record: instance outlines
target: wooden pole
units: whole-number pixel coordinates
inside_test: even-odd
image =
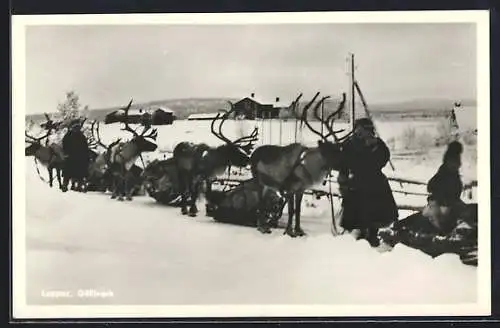
[[[322,106],[321,109],[321,120],[324,121],[324,102],[322,102],[321,105]],[[321,122],[320,126],[321,124],[321,134],[324,135],[324,126]]]
[[[272,114],[269,114],[268,122],[270,123],[268,123],[269,129],[269,136],[270,136],[269,140],[269,144],[273,144],[272,139],[272,119],[270,115]]]
[[[352,52],[350,55],[350,88],[351,96],[350,119],[350,127],[352,132],[354,130],[355,110],[355,85],[354,66],[355,68],[354,59],[354,55]]]
[[[264,141],[265,136],[264,121],[263,117],[260,118],[261,122],[261,130],[263,135],[262,140],[262,145],[266,144],[265,143],[265,139]]]
[[[294,116],[295,123],[294,136],[294,141],[296,144],[297,140],[297,131],[298,121],[296,117]]]
[[[282,118],[279,118],[279,139],[280,145],[283,145],[282,140]]]

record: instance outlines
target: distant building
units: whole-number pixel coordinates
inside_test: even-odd
[[[257,98],[253,92],[250,97],[246,97],[240,100],[234,104],[236,117],[243,117],[248,120],[261,119],[270,119],[279,118],[281,109],[289,108],[290,104],[283,103],[278,96],[274,101],[270,101],[258,98]]]
[[[128,117],[127,122],[133,124],[149,123],[151,125],[171,125],[176,118],[172,110],[164,107],[156,106],[151,106],[146,109],[141,108],[139,109],[130,109],[128,113]],[[110,124],[118,122],[124,122],[125,118],[125,111],[122,109],[111,112],[105,116],[105,124]]]
[[[157,107],[153,107],[153,109],[151,113],[152,115],[152,125],[172,125],[176,118],[177,118],[174,111],[170,109],[169,108],[156,106]]]

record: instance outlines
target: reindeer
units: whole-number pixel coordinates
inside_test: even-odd
[[[105,192],[112,189],[111,175],[109,171],[111,149],[121,141],[121,137],[108,145],[104,144],[101,140],[100,135],[100,123],[95,119],[91,124],[90,130],[91,134],[89,138],[89,151],[91,152],[88,177],[89,175],[89,189],[94,190],[98,190]],[[105,150],[103,151],[98,151],[99,146]]]
[[[265,145],[258,147],[251,156],[250,160],[252,176],[262,185],[260,199],[264,201],[266,192],[271,190],[279,193],[287,199],[289,216],[287,226],[284,233],[292,237],[306,235],[300,226],[301,203],[304,191],[312,186],[321,182],[333,170],[340,170],[342,163],[342,146],[341,139],[336,135],[343,130],[334,131],[332,125],[335,117],[344,107],[346,98],[344,93],[341,101],[336,111],[330,115],[325,122],[317,115],[317,111],[320,106],[328,97],[323,97],[317,104],[315,108],[315,116],[326,126],[329,133],[324,135],[312,128],[307,119],[307,111],[319,95],[319,91],[314,97],[304,108],[301,123],[303,120],[309,129],[321,137],[317,147],[307,147],[299,143],[293,143],[287,146]],[[257,229],[263,233],[271,233],[270,228],[265,217],[267,204],[261,201],[257,222]],[[337,142],[333,143],[327,140],[328,136],[333,136]],[[294,111],[299,99],[303,95],[299,95],[293,105]],[[293,230],[292,223],[295,215],[295,226]],[[331,119],[332,123],[328,123]]]
[[[36,165],[38,161],[47,168],[49,176],[49,186],[53,187],[53,170],[56,170],[57,178],[60,190],[64,189],[61,177],[61,172],[63,168],[64,160],[64,155],[61,146],[54,144],[48,145],[47,140],[52,130],[48,130],[44,136],[36,138],[31,136],[25,131],[26,142],[30,144],[29,146],[25,148],[25,156],[34,156]],[[42,145],[41,141],[46,139],[45,145]],[[38,174],[40,174],[37,167]]]
[[[122,130],[131,132],[134,136],[131,140],[124,142],[120,142],[110,147],[109,162],[109,167],[112,178],[112,185],[113,193],[111,197],[112,199],[116,198],[122,202],[125,196],[127,200],[132,200],[132,194],[134,191],[134,184],[130,181],[135,179],[135,175],[140,174],[140,172],[136,172],[138,167],[134,165],[135,161],[140,157],[143,152],[151,152],[156,150],[158,146],[155,142],[157,137],[157,129],[152,129],[149,134],[145,134],[150,128],[150,126],[146,126],[140,135],[128,125],[128,112],[132,103],[132,99],[126,108],[123,108],[125,112],[124,121],[125,126]],[[149,137],[152,141],[147,140]]]
[[[211,121],[211,132],[218,138],[224,142],[224,144],[215,148],[211,147],[204,143],[199,144],[195,144],[188,142],[181,142],[173,149],[173,157],[179,173],[179,183],[182,196],[181,204],[181,214],[195,217],[198,211],[196,205],[200,192],[200,186],[204,181],[208,192],[211,185],[210,180],[223,173],[232,166],[239,167],[246,167],[249,162],[249,154],[257,138],[258,131],[256,127],[249,136],[244,136],[234,141],[230,140],[222,134],[222,127],[227,118],[236,110],[230,101],[231,110],[221,115],[219,114]],[[214,127],[215,121],[221,119],[217,133]],[[189,205],[189,212],[187,208]],[[189,203],[188,196],[190,197]]]

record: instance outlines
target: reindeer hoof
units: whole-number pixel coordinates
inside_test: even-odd
[[[119,201],[124,201],[124,198],[121,196],[116,199]]]
[[[114,199],[118,197],[115,195],[111,195],[111,197],[109,198]]]
[[[189,210],[189,215],[192,216],[196,216],[197,212],[198,214],[198,209],[195,207],[191,207]]]
[[[63,187],[65,186],[61,187],[61,191],[63,192],[67,192],[68,191],[67,187]]]
[[[131,201],[134,199],[130,196],[128,196],[127,195],[126,200]]]
[[[295,230],[295,235],[300,237],[305,236],[306,236],[306,233],[300,228],[299,228]]]
[[[188,213],[188,212],[187,208],[182,208],[181,211],[182,215],[187,215]]]
[[[261,226],[257,228],[257,230],[264,234],[269,234],[271,233],[271,229],[269,227],[265,227]]]
[[[296,236],[296,235],[292,228],[286,228],[284,232],[284,235],[287,235],[293,238],[297,237]]]
[[[196,217],[197,215],[197,213],[195,212],[189,212],[188,216],[189,215],[191,217]]]

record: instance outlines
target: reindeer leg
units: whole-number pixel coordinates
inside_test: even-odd
[[[111,182],[112,192],[111,199],[113,199],[117,198],[117,193],[118,195],[117,189],[118,191],[117,184],[117,176],[113,173],[111,176]]]
[[[179,172],[179,184],[181,196],[181,211],[182,215],[186,215],[188,213],[187,206],[187,199],[188,187],[187,183],[188,179],[187,174],[186,172]]]
[[[294,202],[295,195],[294,193],[290,193],[287,197],[288,207],[288,216],[289,214],[286,230],[285,228],[284,234],[288,235],[291,237],[296,237],[296,236],[293,230],[293,216],[295,215]]]
[[[295,235],[298,236],[304,236],[306,235],[304,231],[302,230],[300,226],[301,206],[303,196],[302,192],[296,194],[295,201],[295,209],[296,207],[295,216]]]
[[[81,181],[82,181],[81,184],[82,182],[81,190],[83,193],[87,193],[88,187],[88,182],[86,178],[84,176]]]
[[[71,188],[69,188],[73,191],[75,191],[77,189],[76,186],[76,182],[74,178],[72,178],[71,181]]]
[[[50,165],[48,168],[49,180],[49,185],[51,189],[53,186],[53,169]]]
[[[120,176],[118,186],[118,191],[117,200],[120,201],[124,201],[124,194],[123,189],[124,191],[124,186],[123,177]]]
[[[125,182],[124,184],[125,178],[125,171],[126,169],[124,165],[122,165],[121,170],[118,181],[119,181],[118,187],[119,185],[118,192],[118,201],[123,201],[125,192],[124,193]]]
[[[62,188],[61,188],[63,192],[67,192],[68,190],[69,180],[67,172],[63,172],[63,184]]]
[[[259,192],[259,208],[257,212],[257,230],[261,232],[262,233],[271,233],[271,230],[269,226],[266,222],[266,210],[267,210],[266,206],[265,197],[267,189],[264,185]]]
[[[63,185],[61,179],[61,171],[60,169],[56,169],[57,178],[60,191],[61,190],[63,190]]]
[[[131,179],[131,173],[129,172],[125,179],[125,183],[126,199],[130,201],[134,198],[132,196],[133,190],[133,185]]]
[[[198,210],[196,204],[199,195],[199,191],[200,183],[194,179],[191,185],[191,191],[190,189],[191,198],[190,202],[189,213],[188,215],[192,217],[196,217]]]
[[[205,193],[208,194],[210,194],[212,190],[212,182],[214,181],[210,180],[206,180],[205,183],[206,189]]]

